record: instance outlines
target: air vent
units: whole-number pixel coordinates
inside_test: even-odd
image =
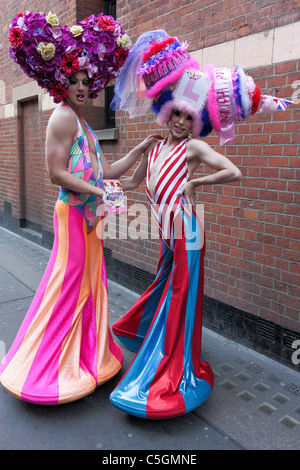
[[[112,252],[112,250],[105,247],[103,247],[103,250],[105,259],[105,263],[107,268],[111,266]]]
[[[286,330],[283,334],[284,342],[285,346],[290,349],[294,349],[292,346],[294,341],[299,340],[300,340],[300,333],[294,332],[295,331]]]
[[[267,320],[260,318],[259,318],[258,322],[257,331],[259,336],[271,342],[275,342],[275,333],[276,329],[275,325],[271,323]]]
[[[148,280],[148,273],[145,271],[137,267],[134,267],[134,280],[136,280],[138,281],[146,284]]]

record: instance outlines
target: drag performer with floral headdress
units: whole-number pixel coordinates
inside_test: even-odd
[[[146,191],[160,235],[160,254],[156,278],[152,284],[125,315],[113,325],[113,331],[126,346],[137,353],[125,375],[109,397],[114,405],[130,414],[149,419],[159,419],[175,417],[186,413],[197,407],[209,397],[213,388],[213,374],[209,365],[201,355],[201,340],[203,297],[203,273],[205,242],[204,229],[194,209],[196,187],[207,184],[221,184],[241,180],[241,171],[227,159],[198,138],[208,135],[213,129],[220,135],[221,144],[234,139],[234,123],[245,119],[259,108],[261,93],[252,80],[239,67],[224,69],[207,66],[201,73],[198,61],[187,52],[187,43],[182,44],[177,38],[168,36],[164,30],[147,32],[140,37],[132,50],[116,84],[113,106],[128,112],[130,117],[145,113],[150,105],[160,125],[167,124],[169,129],[168,137],[154,146],[140,164],[131,178],[122,182],[124,189],[137,187],[146,177]],[[214,172],[207,176],[192,179],[193,174],[201,164],[207,164]],[[272,103],[267,105],[273,110],[275,101],[271,98]]]
[[[130,40],[119,23],[109,16],[91,16],[72,28],[60,25],[56,15],[26,12],[13,19],[9,34],[11,56],[27,75],[37,81],[38,85],[47,90],[59,106],[55,109],[48,123],[46,142],[46,153],[48,169],[51,181],[61,187],[54,213],[54,243],[48,265],[29,310],[11,347],[0,365],[0,380],[4,387],[11,393],[22,400],[43,405],[53,405],[73,401],[93,392],[95,388],[110,379],[120,370],[123,360],[121,348],[114,342],[108,324],[108,306],[107,283],[99,215],[106,199],[103,184],[103,178],[118,178],[129,169],[155,139],[152,135],[144,141],[123,158],[110,165],[101,151],[96,136],[83,118],[83,108],[89,98],[95,98],[102,89],[117,77],[128,55]]]

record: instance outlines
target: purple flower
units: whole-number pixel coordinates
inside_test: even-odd
[[[116,44],[116,37],[112,35],[107,32],[103,32],[100,36],[100,38],[99,38],[101,43],[105,44],[106,49],[106,53],[110,53],[114,51],[118,46]]]

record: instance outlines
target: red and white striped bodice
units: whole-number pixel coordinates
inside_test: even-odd
[[[155,146],[150,153],[148,163],[146,183],[146,193],[151,205],[152,213],[157,224],[160,235],[165,241],[171,250],[174,250],[174,219],[181,207],[177,195],[178,190],[183,184],[187,182],[189,178],[188,173],[186,149],[187,138],[175,145],[168,156],[161,165],[155,187],[154,201],[150,191],[150,178],[152,166],[158,156],[160,151],[168,139],[165,139]]]

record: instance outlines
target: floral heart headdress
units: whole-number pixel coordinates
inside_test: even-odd
[[[97,16],[92,15],[71,28],[59,24],[58,17],[51,12],[47,14],[27,12],[25,14],[19,13],[13,20],[9,30],[10,52],[10,57],[21,67],[25,74],[36,81],[40,87],[46,89],[53,98],[54,102],[58,103],[66,99],[68,95],[69,78],[80,70],[86,70],[90,79],[90,98],[96,98],[100,91],[116,79],[119,74],[120,70],[128,56],[131,42],[128,36],[123,30],[120,23],[115,20],[110,16],[106,16],[101,13]]]

